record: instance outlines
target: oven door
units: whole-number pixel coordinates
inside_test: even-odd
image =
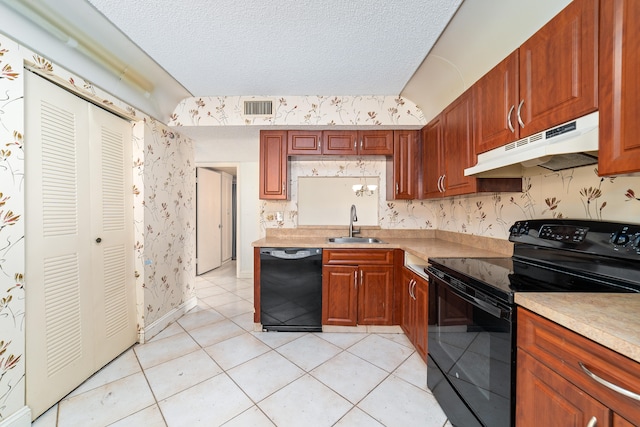
[[[515,324],[512,320],[512,308],[498,303],[474,290],[473,295],[460,291],[466,286],[452,286],[434,275],[430,275],[430,298],[436,303],[431,305],[429,317],[428,340],[429,357],[428,362],[428,385],[454,426],[475,426],[510,427],[514,416],[515,362]]]

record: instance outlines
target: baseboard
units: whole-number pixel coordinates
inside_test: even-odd
[[[31,427],[31,411],[28,406],[24,406],[19,410],[11,415],[0,422],[0,427]]]
[[[253,279],[253,270],[249,271],[242,271],[238,272],[237,278],[244,279]]]
[[[149,339],[161,332],[161,331],[181,317],[191,309],[197,306],[197,297],[193,297],[152,323],[139,331],[139,343],[144,343],[145,339]]]

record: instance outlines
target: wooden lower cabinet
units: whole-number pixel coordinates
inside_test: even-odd
[[[393,325],[394,296],[394,278],[393,251],[363,250],[324,250],[323,256],[322,325],[350,326],[363,325]]]
[[[428,281],[419,276],[404,266],[402,285],[404,290],[403,294],[402,313],[401,327],[416,349],[422,358],[426,363],[428,337],[427,331],[429,308],[429,294]]]
[[[357,282],[358,266],[323,266],[322,303],[322,324],[346,326],[353,326],[357,324],[357,293]]]
[[[640,400],[625,395],[593,379],[584,369],[588,369],[592,374],[640,397],[640,364],[540,316],[519,307],[518,312],[517,348],[516,427],[548,425],[567,426],[627,427],[640,425]]]
[[[601,427],[611,426],[609,419],[609,410],[603,405],[522,350],[518,350],[517,359],[517,395],[522,397],[517,399],[517,427],[536,426],[543,426],[586,427],[594,416],[598,424],[591,424]]]

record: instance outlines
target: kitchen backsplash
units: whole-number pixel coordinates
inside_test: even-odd
[[[383,158],[345,158],[339,160],[317,161],[290,161],[290,201],[261,201],[260,220],[263,235],[266,228],[297,228],[297,178],[303,176],[379,176],[381,187],[377,195],[379,199],[379,224],[382,229],[438,229],[469,234],[507,239],[509,226],[518,220],[537,218],[560,218],[593,219],[640,223],[640,177],[620,177],[600,178],[594,165],[556,172],[535,172],[523,179],[524,193],[503,193],[453,197],[433,200],[395,201],[386,201],[385,173],[387,168]],[[278,212],[284,213],[280,221]]]

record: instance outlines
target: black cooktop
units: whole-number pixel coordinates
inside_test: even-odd
[[[606,222],[549,219],[522,221],[517,222],[511,227],[509,240],[514,243],[514,256],[509,258],[430,258],[431,267],[426,271],[444,279],[443,274],[447,274],[446,280],[459,288],[468,285],[513,304],[513,293],[518,292],[640,292],[640,225],[634,225]]]
[[[594,270],[602,266],[604,270],[631,271],[635,271],[635,280],[606,276],[600,273],[589,273],[582,270],[569,270],[558,264],[551,265],[533,264],[527,261],[514,258],[430,258],[430,262],[433,268],[429,271],[439,270],[462,282],[467,283],[512,304],[514,292],[609,292],[613,293],[628,292],[640,292],[640,274],[636,266],[631,270],[601,263],[591,262],[587,268]],[[580,262],[573,260],[574,264]]]

